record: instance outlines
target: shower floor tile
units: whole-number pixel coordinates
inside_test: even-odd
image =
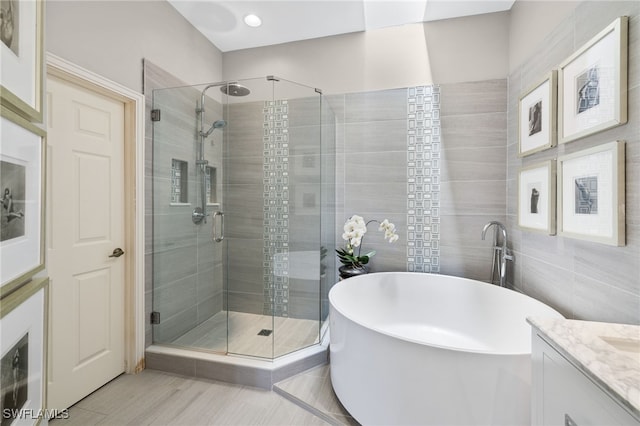
[[[276,317],[232,311],[228,312],[229,327],[228,346],[227,350],[227,311],[221,311],[188,332],[171,342],[176,345],[207,350],[268,358],[277,357],[319,342],[319,321],[292,318]],[[274,330],[269,336],[259,335],[262,330]]]

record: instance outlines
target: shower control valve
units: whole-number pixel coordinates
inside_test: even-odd
[[[202,222],[206,223],[206,217],[209,216],[205,211],[204,213],[202,207],[197,207],[193,210],[192,215],[192,219],[193,223],[198,224]]]

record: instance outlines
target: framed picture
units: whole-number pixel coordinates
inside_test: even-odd
[[[558,217],[559,235],[592,241],[615,246],[625,246],[625,145],[623,141],[615,141],[560,157],[558,161],[558,188],[559,210]]]
[[[555,235],[556,231],[556,163],[552,160],[541,163],[521,168],[519,172],[518,183],[518,224],[521,228],[533,231],[545,233],[551,235]]]
[[[45,403],[47,332],[46,318],[47,314],[48,277],[30,281],[29,284],[5,298],[0,306],[1,349],[0,358],[0,413],[2,413],[2,424],[21,424],[36,425],[41,422]]]
[[[519,146],[518,155],[521,157],[552,147],[556,145],[557,127],[557,71],[553,70],[544,80],[535,86],[519,99]]]
[[[23,1],[17,0],[0,0],[0,23],[1,27],[0,36],[0,47],[2,83],[0,85],[0,96],[2,107],[11,109],[31,121],[42,122],[43,86],[43,16],[44,0]]]
[[[620,17],[597,35],[560,65],[558,78],[559,82],[559,136],[562,144],[627,122],[627,73],[628,17]]]
[[[0,157],[0,297],[12,292],[44,267],[44,236],[43,232],[44,210],[44,131],[11,111],[2,108],[0,132],[0,141],[2,148]]]

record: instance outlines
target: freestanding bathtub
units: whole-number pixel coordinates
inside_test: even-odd
[[[520,293],[493,285],[457,277],[430,274],[393,272],[370,274],[341,281],[330,290],[330,349],[331,379],[336,395],[352,416],[362,424],[399,425],[526,425],[530,423],[531,331],[525,317],[562,317],[558,312],[538,301]]]

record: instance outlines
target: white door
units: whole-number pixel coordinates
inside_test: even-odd
[[[50,311],[48,408],[55,409],[67,408],[123,372],[125,367],[124,336],[124,295],[126,254],[120,257],[110,257],[116,248],[124,248],[124,103],[55,77],[48,75],[47,84],[47,184],[47,267],[51,281],[50,290]]]

